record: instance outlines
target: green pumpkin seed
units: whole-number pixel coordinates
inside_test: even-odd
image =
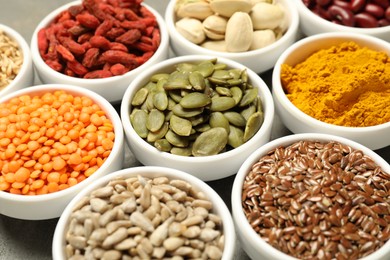
[[[187,109],[200,108],[204,107],[209,104],[211,103],[211,98],[205,94],[198,92],[193,92],[186,95],[181,99],[180,104],[182,107]]]
[[[165,152],[170,152],[170,151],[172,147],[172,146],[168,140],[166,139],[159,139],[154,142],[154,146],[159,150]]]
[[[132,100],[131,103],[132,106],[138,106],[142,105],[145,101],[147,97],[149,92],[147,88],[142,88],[137,91]]]
[[[187,109],[183,108],[180,104],[176,104],[172,109],[172,112],[176,115],[180,117],[189,118],[195,116],[196,116],[202,113],[204,109],[202,108]]]
[[[205,124],[201,124],[193,128],[196,130],[196,131],[202,133],[207,131],[211,129],[211,127],[209,123],[203,123]]]
[[[158,73],[156,74],[155,74],[150,77],[150,81],[156,83],[162,79],[168,80],[167,79],[169,78],[169,74],[167,73]]]
[[[215,70],[212,75],[211,78],[220,79],[225,81],[229,79],[232,79],[232,77],[230,73],[228,72],[230,71],[222,70]]]
[[[229,79],[231,80],[227,80],[228,85],[233,86],[239,86],[243,84],[242,80],[240,79]]]
[[[224,117],[226,117],[230,124],[231,124],[238,127],[245,127],[246,123],[246,119],[239,113],[234,111],[228,111],[223,113]]]
[[[182,97],[180,93],[180,91],[176,91],[176,90],[174,91],[169,91],[168,93],[169,97],[177,103],[179,103],[181,101]]]
[[[232,94],[229,88],[223,87],[219,87],[219,86],[215,88],[216,91],[219,95],[224,96],[232,97]]]
[[[168,80],[163,86],[165,90],[170,90],[183,89],[187,89],[189,90],[193,88],[187,79],[177,78],[176,79]]]
[[[193,144],[192,151],[192,156],[204,156],[215,155],[222,151],[225,147],[227,143],[228,139],[228,135],[225,129],[220,127],[216,127],[204,132],[197,137]]]
[[[172,145],[178,147],[186,147],[189,145],[189,141],[188,138],[181,136],[178,135],[171,130],[168,130],[168,131],[165,136],[166,140]]]
[[[165,114],[157,109],[152,109],[149,114],[147,119],[146,124],[147,129],[153,132],[155,132],[159,130],[161,128],[165,121]]]
[[[262,112],[256,112],[250,116],[247,122],[244,133],[244,142],[246,142],[254,136],[260,128],[263,122],[264,118],[264,116]]]
[[[209,77],[208,79],[212,84],[217,85],[223,86],[227,86],[229,85],[227,81],[226,80],[217,78]]]
[[[223,63],[216,63],[216,59],[213,63],[214,63],[214,70],[223,70],[227,68],[227,65]]]
[[[158,92],[153,95],[153,103],[154,107],[161,111],[163,111],[167,109],[168,105],[168,97],[166,93],[167,92]]]
[[[246,120],[248,121],[249,117],[256,112],[256,107],[255,105],[251,105],[249,106],[245,109],[241,110],[240,114],[241,112],[241,114],[245,119]]]
[[[153,99],[154,93],[150,91],[149,92],[149,93],[145,101],[141,106],[141,109],[148,111],[152,111],[150,110],[154,109]]]
[[[210,61],[205,61],[203,62],[202,62],[197,65],[195,70],[199,71],[202,75],[204,77],[209,77],[214,71],[214,64]]]
[[[224,111],[228,110],[232,108],[236,105],[235,100],[231,97],[227,97],[221,96],[223,97],[213,97],[212,100],[210,110],[213,111]]]
[[[169,80],[165,79],[161,79],[157,81],[156,86],[156,92],[165,92],[164,87],[165,83]]]
[[[244,131],[240,128],[230,125],[230,130],[228,138],[228,145],[232,146],[230,147],[236,148],[243,144],[244,142]]]
[[[248,77],[247,70],[242,70],[241,73],[241,77],[240,77],[243,83],[247,83],[248,81]]]
[[[232,79],[240,79],[242,72],[242,70],[240,69],[231,69],[228,71],[231,76]]]
[[[205,79],[201,73],[197,71],[193,71],[189,76],[189,81],[191,85],[192,85],[195,90],[200,91],[204,90],[206,86]]]
[[[168,97],[168,105],[167,110],[171,111],[176,104],[178,104],[170,97]]]
[[[229,122],[227,118],[220,112],[214,112],[210,114],[210,116],[209,123],[211,127],[215,128],[216,127],[220,127],[224,128],[227,132],[228,134],[229,132]]]
[[[243,94],[242,90],[238,87],[235,86],[230,89],[230,91],[232,94],[232,98],[234,99],[235,103],[235,104],[239,104],[240,100],[241,101]]]
[[[245,90],[244,94],[239,104],[240,107],[243,107],[249,105],[256,100],[256,99],[258,95],[258,89],[256,88],[253,88]]]
[[[169,123],[167,122],[165,122],[160,129],[154,132],[152,132],[150,131],[147,136],[147,138],[146,138],[149,143],[152,143],[158,140],[163,138],[169,129]]]
[[[196,116],[188,118],[188,120],[190,120],[193,127],[203,123],[208,120],[208,117],[207,116],[199,115],[197,116]]]
[[[188,136],[191,134],[192,126],[191,121],[188,120],[177,116],[176,115],[172,115],[170,119],[170,127],[177,135],[184,136]]]
[[[148,113],[144,110],[139,109],[135,109],[130,116],[130,121],[135,131],[140,137],[145,138],[147,137],[149,131],[146,126],[146,124],[148,117]]]
[[[191,72],[195,70],[196,70],[196,66],[195,64],[187,63],[181,63],[177,65],[176,64],[176,69],[177,71],[181,71],[182,73],[182,71]]]
[[[180,148],[182,147],[172,147],[172,150],[171,148],[170,153],[177,155],[184,156],[191,156],[192,154],[192,148],[190,147]]]

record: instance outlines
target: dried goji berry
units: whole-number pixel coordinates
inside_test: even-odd
[[[67,67],[71,70],[76,74],[82,76],[89,72],[87,68],[86,68],[76,60],[75,60],[71,62],[69,61],[66,63]]]
[[[81,55],[85,53],[85,47],[80,44],[76,42],[70,38],[64,38],[62,41],[63,46],[69,49],[69,51],[76,55]]]
[[[110,48],[110,42],[109,40],[102,36],[93,35],[95,36],[91,37],[90,42],[92,47],[100,48],[104,50],[106,50]]]
[[[113,28],[113,21],[109,19],[108,20],[104,20],[96,29],[94,34],[98,36],[102,36],[106,34],[107,32]]]
[[[70,76],[90,78],[107,77],[111,75],[120,75],[139,66],[148,60],[157,49],[160,43],[160,31],[155,17],[151,12],[141,5],[142,0],[82,0],[82,4],[72,6],[60,13],[48,27],[38,32],[38,46],[41,56],[48,65],[58,71]]]
[[[82,61],[82,65],[88,68],[91,68],[97,65],[98,61],[98,57],[100,53],[99,49],[97,48],[91,48],[87,50],[84,56]]]
[[[132,44],[139,40],[140,39],[142,35],[140,31],[141,30],[135,29],[131,29],[129,30],[120,36],[116,38],[116,41],[127,45]]]
[[[90,79],[99,78],[105,78],[113,76],[113,75],[110,71],[104,70],[97,70],[89,72],[84,75],[84,78]]]
[[[68,61],[74,61],[75,59],[73,54],[66,48],[63,45],[59,44],[56,47],[57,52],[64,58],[62,59],[64,59]]]
[[[132,54],[117,50],[109,50],[102,53],[102,57],[103,61],[111,63],[119,63],[133,65],[138,65],[137,61],[134,59],[138,56],[136,56],[133,54]]]
[[[47,51],[49,45],[48,40],[46,36],[46,29],[43,28],[38,31],[37,39],[38,43],[38,48],[41,55],[44,55]]]
[[[117,76],[118,75],[122,75],[129,71],[130,70],[123,65],[123,64],[118,63],[116,64],[115,64],[110,67],[110,71],[113,75]]]
[[[100,25],[100,21],[94,16],[90,14],[86,13],[81,13],[76,16],[76,20],[83,26],[87,27],[88,28],[95,29]]]

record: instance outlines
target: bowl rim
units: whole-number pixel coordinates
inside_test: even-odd
[[[43,84],[22,89],[11,93],[0,98],[0,104],[16,97],[23,95],[39,93],[39,94],[56,91],[57,90],[63,90],[74,95],[85,96],[91,98],[95,104],[98,104],[101,109],[106,113],[106,115],[111,121],[114,128],[115,138],[113,147],[105,162],[97,169],[95,173],[75,185],[62,190],[51,193],[33,196],[14,194],[0,190],[0,199],[22,202],[30,202],[32,203],[53,200],[68,196],[77,192],[84,187],[86,187],[101,177],[103,171],[107,171],[107,169],[115,159],[121,153],[121,149],[124,138],[124,134],[119,115],[114,108],[108,101],[98,94],[90,90],[77,86],[65,84]]]
[[[302,0],[294,0],[296,3],[297,8],[302,17],[305,16],[309,19],[314,22],[320,23],[324,26],[327,26],[329,31],[342,31],[349,32],[374,34],[389,33],[390,29],[390,26],[386,26],[373,28],[366,28],[354,27],[336,24],[321,17],[312,12],[310,9],[305,6]]]
[[[10,89],[11,89],[21,81],[22,81],[24,77],[28,72],[29,74],[29,69],[32,68],[32,60],[30,48],[25,39],[20,33],[11,27],[0,23],[0,30],[4,30],[2,31],[9,37],[16,42],[18,47],[22,54],[23,58],[23,62],[18,73],[14,79],[8,85],[1,89],[0,88],[0,93],[6,92]]]
[[[126,90],[122,100],[120,113],[126,139],[130,139],[149,153],[155,156],[163,157],[163,159],[189,163],[204,163],[221,160],[225,160],[230,158],[244,150],[253,143],[257,141],[258,137],[262,136],[268,129],[272,127],[275,112],[273,99],[269,88],[260,76],[245,66],[237,62],[223,57],[204,55],[185,55],[171,58],[150,67],[133,80]],[[184,62],[197,62],[205,60],[210,60],[216,58],[218,62],[227,64],[227,66],[246,70],[251,81],[255,80],[259,83],[257,86],[260,91],[259,96],[262,97],[263,105],[264,120],[262,126],[254,136],[245,143],[238,147],[228,151],[214,155],[197,157],[182,156],[160,151],[148,143],[136,133],[129,119],[130,105],[131,107],[130,98],[134,95],[136,91],[142,87],[141,83],[145,81],[149,76],[149,74],[165,71],[165,67],[172,67],[176,64]],[[132,144],[128,143],[131,149]]]
[[[170,0],[166,8],[164,17],[171,40],[176,39],[181,45],[185,45],[189,48],[193,49],[193,51],[200,54],[205,55],[215,56],[216,55],[231,59],[244,58],[251,58],[254,56],[259,56],[272,51],[281,47],[289,38],[294,38],[299,26],[300,17],[298,11],[296,7],[291,1],[287,0],[277,0],[277,3],[281,4],[284,8],[289,10],[290,22],[288,27],[285,33],[277,40],[273,43],[269,45],[259,49],[242,52],[225,52],[207,49],[201,46],[191,42],[185,38],[175,29],[174,8],[176,0]]]
[[[92,85],[97,83],[102,84],[114,84],[118,79],[131,77],[139,73],[149,66],[150,63],[154,63],[157,59],[165,53],[165,49],[169,48],[169,35],[163,17],[157,11],[147,4],[141,2],[141,5],[145,7],[155,16],[160,32],[160,44],[155,52],[146,62],[122,75],[113,76],[105,78],[92,79],[88,79],[69,76],[50,68],[44,61],[38,50],[37,35],[40,29],[45,28],[52,22],[59,13],[68,9],[69,7],[82,4],[82,0],[76,0],[65,4],[55,9],[45,16],[34,29],[30,44],[32,60],[37,70],[44,70],[48,74],[59,79],[60,80],[69,84],[90,84]]]
[[[260,147],[247,158],[240,168],[235,177],[233,184],[231,195],[231,205],[233,218],[238,232],[244,233],[249,236],[251,241],[259,246],[259,250],[265,250],[269,254],[274,256],[278,259],[297,259],[273,247],[260,237],[256,231],[252,228],[243,212],[242,205],[242,187],[245,177],[248,173],[252,165],[268,152],[273,149],[280,146],[286,146],[302,140],[325,141],[323,142],[334,141],[350,146],[354,149],[361,150],[366,155],[367,155],[386,172],[390,173],[390,164],[385,159],[375,152],[367,147],[355,141],[337,135],[318,133],[301,133],[288,135],[275,139]],[[368,256],[367,259],[380,259],[390,252],[390,240],[388,240],[382,247]]]
[[[139,175],[148,177],[165,176],[171,179],[178,179],[186,181],[194,185],[197,189],[205,192],[209,200],[213,202],[213,211],[218,211],[223,223],[223,232],[225,236],[225,242],[223,254],[223,259],[229,260],[234,255],[236,240],[236,234],[233,220],[229,210],[226,204],[218,193],[205,182],[194,176],[186,172],[172,168],[159,166],[137,166],[135,167],[127,168],[116,171],[100,178],[78,193],[69,203],[64,210],[57,223],[54,233],[52,243],[52,255],[54,259],[62,259],[60,255],[63,250],[62,243],[64,242],[65,228],[69,220],[69,217],[74,207],[80,199],[89,194],[94,190],[107,184],[109,181],[120,177],[127,178]]]
[[[300,121],[304,121],[312,127],[345,133],[360,133],[375,132],[379,130],[385,129],[390,127],[390,121],[385,123],[371,126],[359,127],[352,127],[330,124],[310,116],[302,111],[289,100],[284,91],[280,78],[281,66],[290,55],[298,49],[302,48],[307,44],[311,44],[314,42],[319,42],[325,39],[334,39],[340,42],[343,41],[353,41],[357,40],[361,42],[366,42],[372,44],[385,46],[388,56],[390,56],[390,43],[386,41],[370,35],[367,35],[350,32],[327,32],[306,37],[296,42],[287,48],[278,59],[274,67],[272,78],[272,90],[274,99],[279,100],[279,104],[287,111]],[[333,45],[330,43],[329,47]]]

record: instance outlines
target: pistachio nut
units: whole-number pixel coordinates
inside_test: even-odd
[[[208,17],[203,21],[203,28],[205,33],[208,38],[215,40],[223,40],[225,37],[226,28],[228,19],[218,15],[212,15]]]
[[[258,30],[254,31],[253,36],[252,45],[251,43],[250,50],[252,50],[259,49],[269,45],[275,42],[276,41],[276,37],[274,31],[269,29],[265,29],[267,30]]]
[[[201,21],[197,19],[193,18],[183,18],[178,21],[177,21],[175,25],[178,32],[184,37],[188,40],[196,44],[198,44],[202,43],[205,39],[206,38],[205,34],[203,30],[203,26]]]
[[[218,14],[226,17],[230,17],[236,12],[244,12],[249,13],[252,7],[252,3],[251,0],[211,0],[210,3],[210,7],[214,12]]]
[[[202,20],[206,19],[208,16],[213,15],[214,12],[211,10],[210,5],[207,1],[203,1],[201,0],[199,1],[188,1],[181,4],[177,7],[176,15],[180,18],[188,17],[197,19]]]
[[[225,34],[226,48],[228,52],[243,52],[248,50],[252,42],[253,36],[253,28],[252,21],[248,13],[242,12],[237,12],[232,15],[228,21]]]
[[[274,29],[283,24],[285,15],[283,9],[278,5],[262,2],[261,2],[254,5],[250,13],[250,17],[252,20],[254,30],[270,29]]]
[[[218,41],[205,41],[205,42],[201,44],[201,47],[211,50],[223,52],[227,52],[226,48],[226,44],[225,40],[220,40]]]

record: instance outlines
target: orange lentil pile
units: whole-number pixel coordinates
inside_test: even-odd
[[[15,194],[34,195],[51,193],[68,188],[84,180],[94,173],[104,162],[112,150],[115,136],[111,120],[107,118],[105,112],[88,97],[75,96],[64,91],[60,90],[33,96],[25,95],[14,98],[5,103],[0,104],[0,190]]]

